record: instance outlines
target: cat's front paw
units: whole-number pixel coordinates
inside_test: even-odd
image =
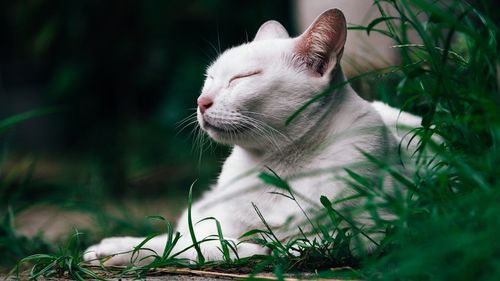
[[[104,239],[98,244],[91,246],[84,252],[83,259],[93,265],[103,264],[107,266],[118,265],[139,264],[146,264],[152,260],[152,257],[147,257],[156,254],[150,250],[142,249],[134,253],[134,248],[140,244],[143,240],[143,238],[127,237],[113,237]]]
[[[233,251],[233,247],[229,249],[229,254],[231,259],[244,258],[249,257],[255,255],[263,255],[267,254],[267,250],[261,246],[256,244],[248,243],[237,243],[237,239],[234,239],[232,244],[234,245],[239,244],[236,247],[237,254]],[[201,251],[205,260],[208,261],[220,261],[224,259],[224,256],[221,250],[221,246],[219,241],[215,240],[216,241],[208,241],[200,244]],[[193,249],[187,252],[187,258],[193,261],[198,260],[198,256],[197,252]]]

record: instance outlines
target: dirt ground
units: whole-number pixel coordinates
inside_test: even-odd
[[[35,205],[16,215],[15,225],[18,233],[29,237],[42,233],[46,240],[53,242],[63,240],[69,235],[73,234],[75,229],[95,229],[99,227],[89,213],[72,210],[58,208],[47,205]],[[148,199],[124,202],[122,206],[126,206],[128,213],[136,220],[141,220],[148,216],[161,216],[170,222],[175,223],[182,210],[185,203],[178,200],[170,200],[162,198],[163,199]],[[118,207],[114,206],[109,206],[109,213],[119,215],[120,211]]]

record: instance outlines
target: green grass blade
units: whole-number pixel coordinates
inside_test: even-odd
[[[203,264],[205,263],[205,259],[198,243],[194,230],[192,219],[192,189],[194,185],[194,182],[190,187],[189,191],[188,200],[188,223],[189,233],[195,249],[197,253],[198,257],[198,262],[199,264]]]
[[[55,107],[52,107],[48,108],[43,108],[29,111],[12,116],[2,120],[0,120],[0,134],[2,133],[9,128],[15,125],[36,117],[44,116],[45,115],[59,111],[59,109]]]

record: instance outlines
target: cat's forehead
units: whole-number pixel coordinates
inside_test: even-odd
[[[234,72],[247,70],[252,71],[252,68],[261,68],[271,64],[276,64],[281,59],[282,55],[290,49],[288,40],[267,40],[265,41],[251,42],[229,49],[224,52],[212,63],[207,70],[207,73],[214,75],[222,75],[231,74]]]

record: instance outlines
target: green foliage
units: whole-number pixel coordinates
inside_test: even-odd
[[[402,60],[401,70],[390,75],[392,80],[399,81],[394,92],[396,96],[387,100],[401,100],[402,109],[418,112],[423,115],[422,127],[413,131],[418,137],[419,152],[413,157],[418,169],[409,177],[393,174],[396,178],[403,179],[410,190],[406,207],[397,211],[398,218],[388,226],[390,230],[384,244],[384,256],[368,259],[364,264],[367,280],[495,280],[500,278],[499,258],[496,237],[500,237],[498,198],[500,185],[498,164],[500,160],[498,146],[500,123],[498,66],[500,62],[498,54],[498,25],[481,10],[491,3],[484,1],[471,4],[462,1],[438,1],[415,0],[411,1],[375,1],[384,18],[374,20],[366,29],[367,33],[372,27],[383,22],[387,25],[388,35],[396,41]],[[389,4],[397,13],[397,17],[389,17],[384,4]],[[420,43],[410,42],[410,33],[417,36]],[[436,157],[426,157],[428,148],[435,152]],[[437,134],[443,141],[437,143],[431,138]]]
[[[498,280],[500,274],[499,259],[498,254],[500,250],[497,241],[500,234],[500,225],[498,217],[500,210],[498,202],[500,198],[498,190],[487,192],[479,190],[452,200],[440,201],[441,213],[430,213],[412,214],[413,218],[406,219],[407,227],[399,227],[390,236],[391,242],[386,255],[377,260],[367,261],[365,269],[370,280]]]
[[[81,258],[79,249],[80,247],[79,232],[76,232],[68,242],[66,246],[60,250],[58,254],[50,255],[52,254],[37,254],[31,255],[20,260],[16,266],[11,272],[11,276],[14,272],[19,279],[20,277],[20,268],[26,263],[34,263],[34,264],[29,273],[28,278],[30,280],[37,280],[41,277],[62,277],[66,275],[75,280],[84,280],[89,278],[101,280],[104,279],[88,268],[82,267],[81,262]]]
[[[195,249],[197,253],[198,257],[198,262],[202,265],[205,261],[204,257],[199,246],[199,244],[195,234],[192,219],[191,212],[192,200],[192,187],[191,185],[188,200],[188,221],[189,233]]]

